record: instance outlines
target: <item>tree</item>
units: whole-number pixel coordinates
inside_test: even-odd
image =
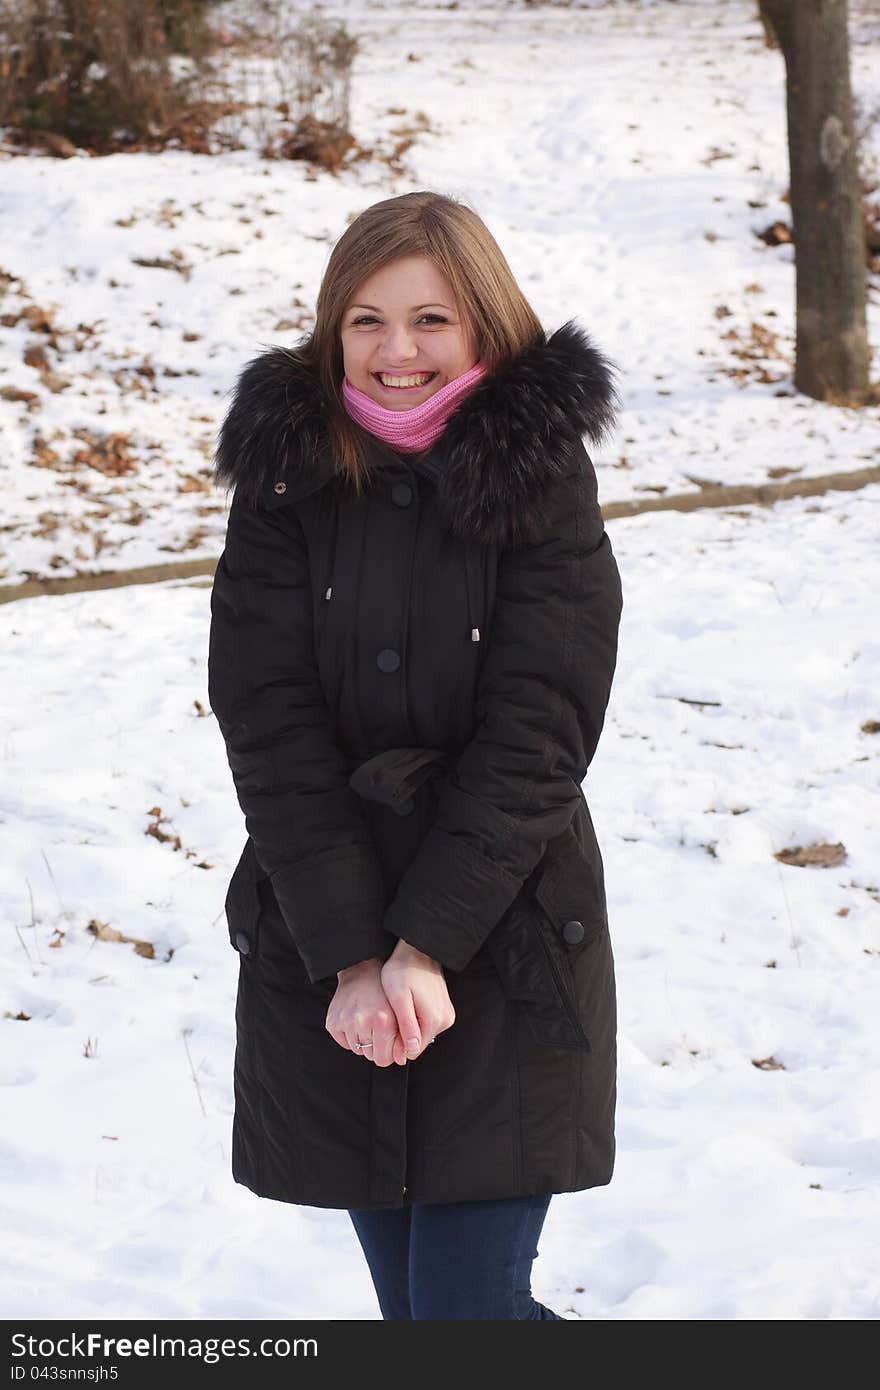
[[[796,345],[795,386],[809,396],[835,404],[857,406],[869,400],[869,351],[866,320],[866,268],[861,189],[854,130],[850,79],[847,0],[759,0],[761,19],[778,44],[786,65],[791,208],[796,270]]]

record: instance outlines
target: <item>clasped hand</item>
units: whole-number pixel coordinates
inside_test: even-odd
[[[427,955],[400,939],[388,960],[373,958],[337,972],[337,987],[326,1016],[325,1027],[337,1043],[381,1067],[394,1064],[402,1065],[418,1057],[441,1032],[452,1026],[455,1014],[448,992],[442,966]],[[352,1045],[358,1042],[372,1045],[362,1051]]]

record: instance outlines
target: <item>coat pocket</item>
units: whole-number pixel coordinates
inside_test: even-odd
[[[582,1019],[576,970],[577,963],[606,930],[603,889],[594,869],[571,830],[549,848],[546,857],[485,943],[507,999],[517,1002],[537,1042],[547,1046],[588,1051],[592,1050]]]
[[[552,947],[556,959],[562,968],[572,972],[574,964],[589,947],[607,931],[607,913],[602,865],[597,846],[594,857],[589,857],[589,843],[586,851],[582,849],[573,831],[569,828],[550,848],[532,883],[531,892],[540,908],[544,940]]]
[[[229,939],[244,965],[253,972],[252,979],[270,992],[315,994],[328,1000],[336,990],[336,978],[331,977],[312,984],[292,936],[285,922],[272,887],[272,882],[257,860],[252,841],[249,837],[228,886],[225,904]]]
[[[259,942],[260,900],[257,882],[257,864],[254,856],[252,840],[248,838],[229,884],[225,901],[225,909],[230,943],[244,960],[252,960],[256,958]]]

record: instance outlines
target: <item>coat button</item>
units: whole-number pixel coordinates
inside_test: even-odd
[[[406,816],[411,814],[415,809],[415,800],[411,797],[400,803],[392,803],[392,808],[398,816]]]
[[[585,929],[582,923],[578,920],[570,920],[565,923],[563,927],[563,937],[567,944],[574,945],[579,943],[583,940],[585,933]]]
[[[284,481],[279,481],[274,484],[274,491],[278,494],[285,494],[287,485]]]
[[[248,935],[244,931],[240,931],[235,934],[234,943],[237,950],[243,955],[248,955],[251,951],[251,941]]]
[[[411,504],[413,496],[413,489],[409,484],[401,482],[393,485],[391,489],[391,498],[394,504],[399,507],[406,507]]]
[[[380,651],[376,659],[379,669],[387,673],[391,673],[397,670],[400,665],[400,656],[398,652],[393,649],[388,648]]]

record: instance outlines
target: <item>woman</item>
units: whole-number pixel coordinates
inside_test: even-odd
[[[484,222],[463,203],[426,191],[378,202],[353,221],[332,251],[319,292],[314,331],[294,350],[270,348],[245,367],[218,439],[216,478],[235,490],[213,590],[208,685],[249,836],[225,899],[230,939],[239,954],[232,1177],[263,1198],[349,1211],[386,1319],[559,1318],[530,1297],[530,1270],[551,1195],[609,1183],[614,1158],[615,998],[602,860],[581,785],[599,741],[616,661],[622,590],[582,435],[598,441],[612,425],[616,400],[609,363],[571,322],[547,338]]]

